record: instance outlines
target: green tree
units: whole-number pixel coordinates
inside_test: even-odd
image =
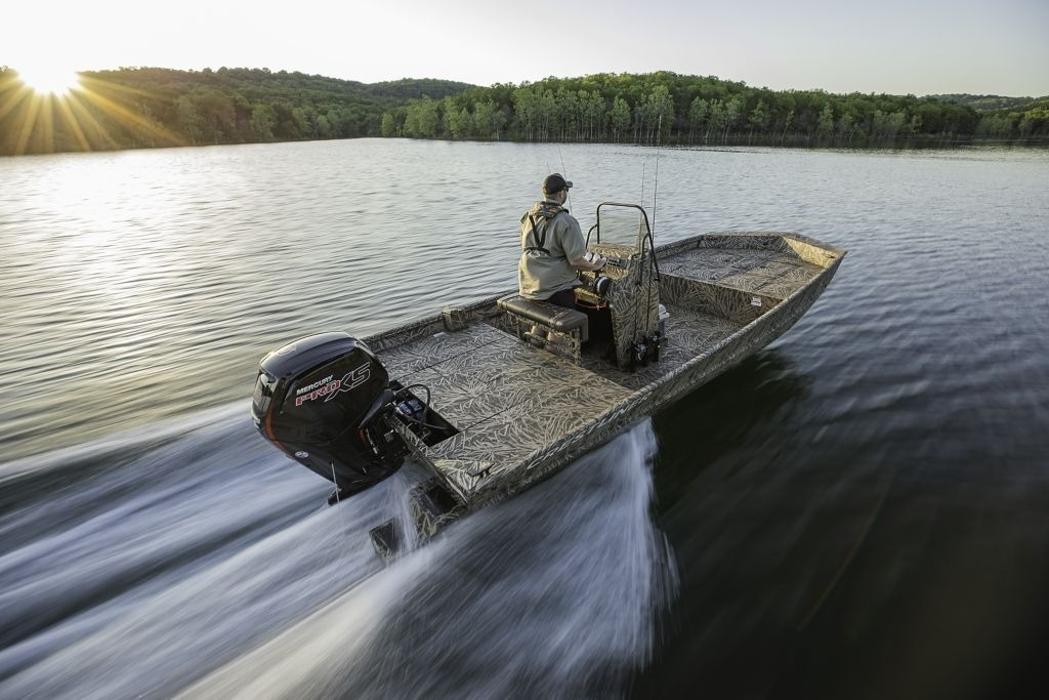
[[[509,110],[505,110],[493,106],[494,111],[491,118],[491,125],[494,136],[497,139],[501,137],[510,120],[508,113]]]
[[[453,139],[459,139],[468,138],[471,134],[473,130],[473,119],[466,107],[459,108],[450,98],[445,98],[444,115],[446,135]]]
[[[316,121],[316,134],[319,138],[326,139],[331,138],[332,132],[332,127],[330,122],[326,115],[318,115]]]
[[[402,129],[403,135],[410,138],[416,138],[420,136],[419,127],[419,110],[416,104],[412,103],[406,108],[405,117]]]
[[[475,132],[480,139],[488,140],[498,138],[499,124],[499,120],[494,102],[490,100],[475,103],[473,119]]]
[[[562,86],[555,95],[557,132],[555,139],[561,141],[577,140],[578,136],[577,130],[578,124],[578,100],[575,92],[567,90]]]
[[[538,109],[540,124],[539,129],[541,141],[549,141],[553,136],[553,130],[557,122],[557,103],[555,95],[552,90],[548,89],[542,91],[539,97],[538,104]]]
[[[851,113],[845,111],[837,122],[837,138],[839,144],[851,145],[852,140],[855,128],[855,119]]]
[[[766,129],[769,121],[769,115],[767,107],[764,101],[760,99],[752,111],[748,120],[751,127],[751,140],[755,130],[764,135]]]
[[[1049,121],[1049,109],[1043,108],[1036,108],[1025,111],[1019,121],[1017,128],[1019,136],[1024,139],[1030,139],[1044,132],[1046,126]]]
[[[733,132],[736,128],[743,114],[744,103],[741,97],[737,95],[731,98],[725,105],[723,119],[724,121],[725,135],[724,141],[728,142]]]
[[[297,138],[307,138],[312,135],[310,122],[306,108],[301,107],[294,107],[291,111],[291,121]]]
[[[620,96],[615,96],[610,114],[610,121],[614,142],[621,142],[626,133],[630,130],[631,116],[630,108],[626,101]]]
[[[906,114],[901,112],[883,112],[880,110],[875,110],[872,123],[872,137],[875,142],[880,145],[894,145],[898,134],[900,130],[906,122]]]
[[[384,137],[392,137],[397,135],[396,121],[392,113],[388,112],[385,112],[382,117],[381,128],[381,135]]]
[[[428,97],[424,97],[423,99],[410,104],[407,109],[404,130],[406,136],[418,138],[434,138],[437,134],[439,122],[438,103]]]
[[[914,114],[912,116],[908,127],[911,134],[916,135],[920,135],[922,128],[922,120],[920,115]]]
[[[704,143],[708,142],[712,133],[720,139],[722,137],[726,122],[725,108],[721,100],[715,98],[710,104],[707,122],[707,129],[704,135]]]
[[[795,124],[795,110],[791,109],[786,115],[784,119],[780,142],[781,144],[785,143],[788,132],[791,132]]]
[[[529,141],[537,140],[537,136],[541,121],[540,112],[540,101],[537,94],[531,88],[523,86],[512,92],[512,104],[515,116],[518,133]]]
[[[835,122],[833,107],[828,103],[820,113],[817,126],[817,135],[821,142],[831,138],[834,132]]]
[[[456,139],[461,138],[461,130],[459,122],[459,117],[460,113],[457,102],[452,96],[448,96],[441,101],[441,120],[442,132],[445,137],[451,139]]]
[[[233,102],[230,96],[217,89],[210,88],[197,91],[190,95],[200,119],[205,139],[213,143],[227,141],[232,136],[236,134],[236,114]]]
[[[697,96],[693,100],[690,105],[688,114],[689,128],[688,143],[694,143],[696,134],[701,132],[706,122],[709,111],[709,103],[701,97]]]
[[[588,93],[582,93],[586,96],[581,100],[584,106],[584,120],[585,126],[584,139],[592,141],[604,138],[607,116],[607,105],[599,91],[595,90]]]
[[[268,104],[255,104],[252,110],[251,123],[251,127],[256,140],[261,141],[271,141],[274,137],[273,130],[276,124],[276,115],[272,107]]]
[[[674,105],[668,86],[660,84],[655,87],[648,97],[645,113],[647,131],[649,143],[662,143],[667,140],[674,121]]]
[[[203,137],[204,123],[196,108],[194,101],[187,95],[183,95],[176,100],[175,106],[178,128],[192,144],[200,143]]]

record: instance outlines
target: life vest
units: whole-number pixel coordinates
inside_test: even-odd
[[[561,213],[568,211],[564,207],[544,201],[540,206],[538,212],[534,213],[530,210],[521,217],[522,226],[527,219],[531,225],[530,235],[537,245],[527,247],[528,234],[522,238],[522,251],[525,253],[537,251],[547,255],[551,255],[550,251],[545,248],[546,234],[551,222]],[[540,220],[543,224],[541,234],[539,226]]]

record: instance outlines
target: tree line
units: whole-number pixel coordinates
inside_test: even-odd
[[[471,86],[450,81],[410,79],[371,84],[265,69],[221,68],[217,70],[183,71],[159,68],[136,68],[82,73],[80,86],[65,97],[38,96],[20,82],[16,71],[0,66],[0,154],[37,153],[183,145],[200,145],[379,136],[382,113],[423,95],[440,96],[459,92]]]
[[[372,84],[266,69],[225,68],[185,71],[157,68],[134,68],[82,73],[79,88],[63,98],[36,95],[19,81],[16,71],[0,66],[0,155],[183,145],[200,145],[384,136],[457,139],[700,145],[774,145],[828,147],[947,146],[970,143],[1046,144],[1049,140],[1049,98],[1029,99],[960,95],[925,97],[854,93],[842,96],[821,91],[771,91],[713,77],[688,76],[665,72],[646,74],[608,74],[481,87],[451,81],[410,79]]]
[[[473,88],[439,99],[427,96],[383,114],[380,129],[382,135],[424,138],[574,142],[609,142],[642,144],[808,146],[827,147],[884,147],[951,146],[969,143],[990,142],[1037,145],[1049,143],[1049,99],[1014,102],[1011,107],[984,112],[950,99],[880,94],[833,94],[818,90],[773,91],[715,78],[659,72],[648,74],[601,74],[569,79],[550,78],[534,83],[498,84],[488,88]]]

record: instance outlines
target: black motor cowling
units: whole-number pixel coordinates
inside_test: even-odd
[[[299,463],[335,484],[337,497],[344,497],[385,479],[400,467],[407,452],[404,443],[392,427],[392,393],[387,371],[372,352],[362,342],[342,332],[330,332],[303,338],[267,355],[261,361],[252,402],[252,414],[256,427],[266,438]]]

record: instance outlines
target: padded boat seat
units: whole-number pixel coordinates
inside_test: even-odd
[[[541,324],[561,333],[569,333],[578,330],[584,342],[588,340],[588,318],[585,313],[543,301],[529,300],[516,295],[510,295],[497,300],[498,307],[508,312],[533,322]]]

